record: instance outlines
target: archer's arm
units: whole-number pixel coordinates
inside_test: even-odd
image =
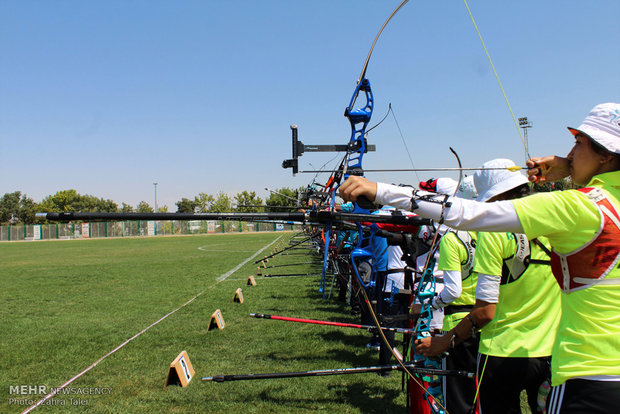
[[[412,211],[423,217],[432,219],[454,228],[463,230],[515,232],[522,233],[523,229],[511,201],[502,201],[491,203],[485,203],[462,199],[419,190],[409,187],[403,187],[382,183],[375,183],[358,176],[351,176],[340,188],[340,195],[343,199],[354,201],[359,197],[364,196],[378,204],[388,205],[405,210]]]

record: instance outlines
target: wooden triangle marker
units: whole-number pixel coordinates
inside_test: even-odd
[[[233,299],[233,302],[236,303],[243,303],[244,299],[243,298],[242,289],[240,288],[238,288],[235,292]]]
[[[222,316],[220,309],[217,309],[211,316],[210,322],[207,331],[210,331],[216,327],[220,330],[224,329],[225,327],[225,323]]]
[[[256,286],[257,284],[255,279],[253,275],[252,275],[248,277],[247,284],[245,285],[252,286]]]
[[[188,385],[195,373],[186,351],[182,351],[170,365],[164,388],[170,385],[179,385],[184,388]]]

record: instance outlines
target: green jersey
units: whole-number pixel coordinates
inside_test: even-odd
[[[494,319],[482,329],[479,352],[486,355],[502,357],[541,357],[550,356],[560,315],[560,290],[554,279],[549,265],[529,263],[530,260],[539,261],[548,261],[549,257],[542,248],[528,240],[525,236],[509,233],[479,233],[476,251],[474,270],[479,273],[498,277],[499,289],[499,296]],[[546,242],[541,238],[539,242]]]
[[[605,277],[611,283],[593,285],[561,295],[562,315],[552,355],[552,382],[554,386],[560,385],[570,378],[585,377],[620,379],[620,283],[610,279],[620,279],[620,269],[617,264]],[[555,252],[564,254],[577,251],[596,237],[602,225],[602,218],[596,205],[582,192],[574,190],[543,193],[512,201],[525,233],[530,237],[547,236]],[[618,212],[620,210],[620,172],[616,171],[595,176],[587,186],[601,189]]]
[[[448,231],[442,238],[439,246],[440,250],[438,265],[438,269],[444,271],[457,271],[461,272],[461,296],[446,306],[473,306],[475,303],[475,294],[477,279],[477,275],[473,270],[475,249],[477,237],[477,232]],[[444,319],[443,330],[448,331],[457,325],[469,312],[455,312],[457,313],[445,314]]]

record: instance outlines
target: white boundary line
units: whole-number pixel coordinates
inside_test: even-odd
[[[256,252],[255,254],[248,258],[231,270],[220,276],[216,279],[216,283],[209,286],[204,290],[193,297],[179,307],[170,312],[128,339],[100,358],[88,367],[58,387],[53,389],[53,391],[40,400],[34,405],[23,411],[22,414],[25,414],[30,412],[58,393],[61,390],[69,385],[92,369],[109,356],[116,352],[133,340],[151,328],[194,301],[197,298],[208,290],[227,278],[266,249],[278,241],[283,236],[281,235],[270,243]]]

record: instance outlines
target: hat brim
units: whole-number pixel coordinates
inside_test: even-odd
[[[620,154],[620,144],[616,137],[606,132],[596,128],[591,127],[588,125],[581,125],[582,129],[578,129],[570,127],[566,127],[571,133],[574,137],[578,134],[582,134],[594,141],[600,145],[608,151],[613,153]],[[587,130],[591,133],[586,132]]]
[[[486,202],[492,198],[498,195],[502,194],[529,182],[527,178],[521,174],[516,173],[508,179],[496,183],[484,193],[478,195],[476,201],[482,202]]]
[[[590,135],[581,130],[575,128],[569,127],[566,128],[571,132],[571,133],[574,137],[575,136],[580,133],[585,135],[589,138],[593,138]]]

